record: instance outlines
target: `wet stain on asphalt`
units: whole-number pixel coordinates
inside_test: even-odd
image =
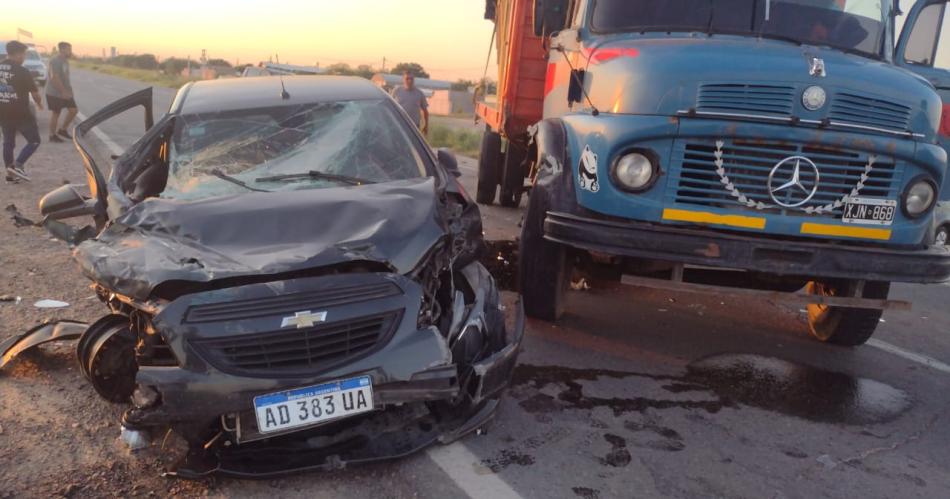
[[[691,381],[712,390],[721,398],[735,400],[743,404],[818,422],[858,425],[881,423],[893,420],[911,407],[911,398],[907,393],[877,381],[763,356],[735,354],[710,357],[690,364],[687,375]]]
[[[634,442],[633,446],[669,452],[677,452],[685,449],[685,444],[681,435],[676,431],[670,428],[663,427],[653,423],[643,423],[632,421],[626,421],[623,426],[628,430],[634,433],[639,433],[646,432],[655,434],[663,438],[649,440],[642,443]]]
[[[613,467],[625,467],[631,462],[632,457],[627,447],[626,439],[610,433],[604,435],[604,439],[611,444],[612,448],[610,452],[605,457],[600,460],[601,464]]]
[[[600,492],[599,490],[586,487],[573,487],[572,490],[577,497],[581,497],[583,499],[600,499]]]
[[[525,396],[518,404],[528,413],[547,413],[573,409],[590,410],[600,407],[608,408],[617,416],[631,412],[642,412],[648,409],[698,409],[715,414],[725,407],[750,406],[817,422],[862,425],[891,421],[911,407],[911,399],[907,393],[877,381],[769,357],[745,354],[724,354],[701,359],[688,365],[686,374],[682,376],[669,376],[601,369],[579,369],[557,366],[518,365],[512,379],[511,386],[530,387],[538,391]],[[623,379],[640,378],[663,383],[662,387],[670,393],[709,392],[715,395],[715,400],[672,400],[641,397],[614,398],[599,397],[585,394],[582,382],[594,382],[601,378]],[[554,396],[541,391],[550,385],[559,390]],[[678,444],[663,444],[667,450],[677,450]],[[669,441],[677,441],[671,437],[658,433]]]
[[[500,240],[502,241],[485,241],[486,248],[480,261],[488,270],[495,279],[499,289],[509,291],[516,291],[518,288],[517,274],[518,270],[518,242],[510,241]]]
[[[661,400],[643,397],[623,398],[605,398],[585,395],[581,381],[594,381],[602,377],[620,379],[639,377],[657,380],[677,380],[673,377],[600,369],[578,369],[556,366],[536,366],[524,364],[517,366],[511,382],[512,386],[529,385],[539,390],[548,385],[556,385],[564,387],[555,397],[542,393],[534,394],[518,403],[526,412],[552,412],[568,409],[593,409],[599,407],[611,409],[616,417],[628,412],[641,412],[649,408],[664,409],[676,407],[690,409],[702,409],[712,413],[717,412],[727,404],[719,401]]]
[[[512,449],[505,449],[499,452],[497,456],[492,458],[483,460],[481,464],[496,474],[502,470],[513,464],[521,466],[528,466],[535,463],[535,457]]]

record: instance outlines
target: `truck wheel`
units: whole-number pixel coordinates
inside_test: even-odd
[[[523,191],[525,174],[522,165],[526,155],[525,151],[515,146],[509,142],[509,146],[505,157],[503,175],[501,185],[500,204],[505,207],[519,207]]]
[[[878,326],[883,310],[864,309],[811,304],[807,306],[809,328],[812,336],[823,342],[843,346],[858,346],[864,344],[872,335]],[[857,281],[828,282],[818,281],[810,281],[806,287],[807,293],[825,296],[854,296],[856,293]],[[867,281],[864,287],[863,298],[887,299],[890,283],[879,281]]]
[[[478,175],[476,193],[476,201],[480,204],[491,205],[494,201],[502,170],[501,136],[487,128],[483,133],[481,144],[478,168]]]
[[[529,196],[527,212],[524,219],[519,247],[519,271],[520,289],[526,314],[531,317],[549,321],[555,321],[563,315],[565,295],[571,277],[572,267],[565,246],[543,239],[543,223],[548,209],[544,191],[535,191]]]

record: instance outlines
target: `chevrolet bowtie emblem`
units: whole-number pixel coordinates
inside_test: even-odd
[[[325,311],[314,313],[310,311],[303,311],[301,312],[296,312],[294,316],[286,317],[282,318],[281,328],[285,328],[293,326],[298,329],[312,327],[317,323],[326,322],[327,312]]]

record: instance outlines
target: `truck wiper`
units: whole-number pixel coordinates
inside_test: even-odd
[[[372,184],[377,182],[350,176],[338,175],[312,170],[308,172],[288,174],[270,176],[257,178],[254,182],[269,182],[308,179],[313,179],[326,180],[355,185]]]
[[[226,174],[218,169],[213,169],[210,173],[214,176],[221,179],[234,184],[242,187],[248,190],[258,192],[271,192],[266,190],[262,189],[255,188],[250,186],[244,182],[232,176]]]

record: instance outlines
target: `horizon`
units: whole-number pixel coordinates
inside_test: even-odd
[[[209,59],[223,59],[234,65],[272,61],[287,64],[326,67],[341,62],[354,67],[365,64],[377,69],[389,69],[401,62],[417,62],[435,79],[454,81],[459,79],[478,80],[484,75],[493,24],[483,18],[484,3],[476,0],[445,0],[434,5],[423,0],[406,0],[396,3],[379,0],[357,0],[348,4],[304,2],[300,0],[288,0],[278,9],[247,0],[194,2],[168,0],[159,8],[114,0],[96,0],[83,5],[81,11],[52,0],[35,0],[28,9],[6,19],[0,27],[2,39],[16,39],[18,27],[33,33],[33,38],[19,37],[50,53],[59,41],[70,41],[76,55],[82,57],[108,57],[113,45],[119,54],[153,54],[160,60],[175,57],[198,61],[204,48]],[[486,75],[496,80],[493,55]],[[157,29],[153,26],[175,26],[168,29]]]

